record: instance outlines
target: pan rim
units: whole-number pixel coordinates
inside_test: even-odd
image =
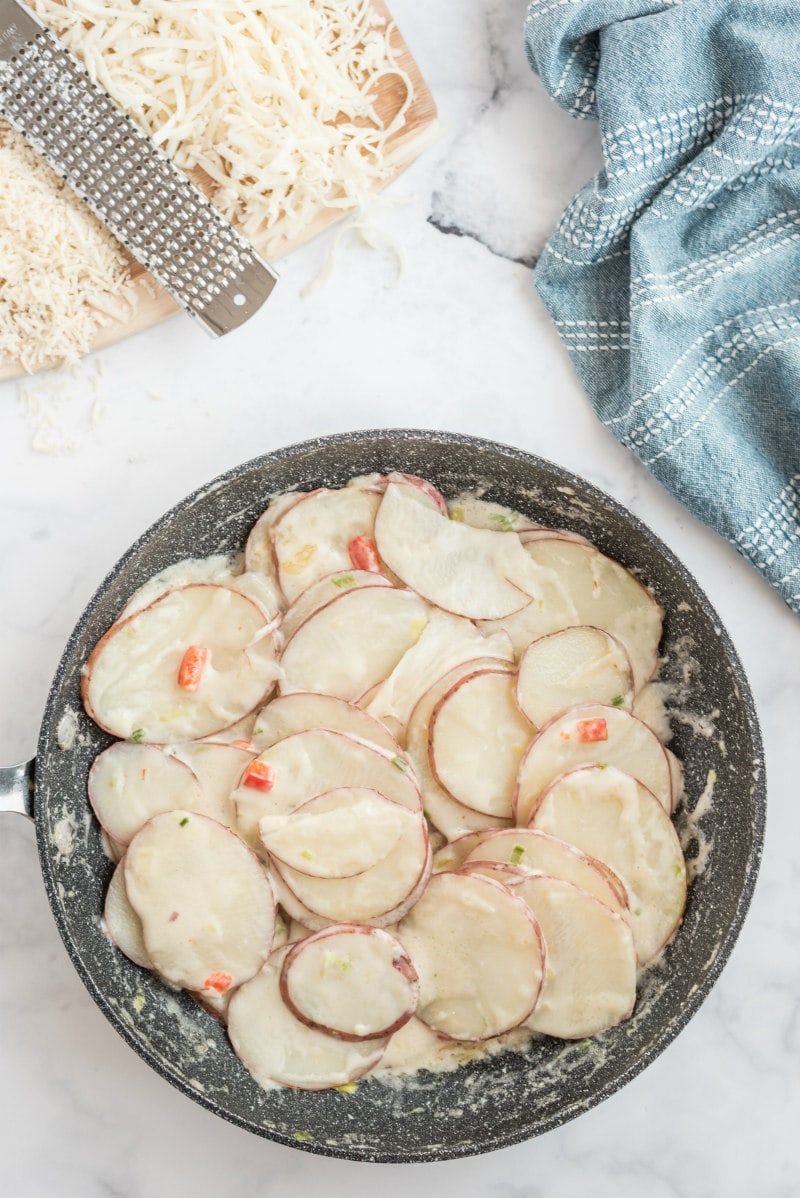
[[[596,484],[552,461],[510,445],[470,435],[441,430],[405,428],[373,428],[316,437],[267,452],[227,470],[178,501],[143,532],[107,572],[87,602],[66,643],[48,693],[38,739],[37,760],[43,760],[53,730],[54,714],[60,683],[87,620],[114,580],[160,530],[207,493],[223,488],[245,474],[306,455],[325,446],[364,444],[380,441],[441,443],[444,448],[456,444],[505,456],[516,464],[551,473],[561,486],[573,487],[623,520],[644,539],[675,573],[708,617],[712,618],[724,655],[734,672],[753,749],[753,762],[761,767],[753,785],[752,845],[744,880],[732,916],[719,943],[715,959],[690,997],[659,1034],[655,1042],[624,1069],[567,1109],[537,1119],[536,1125],[512,1129],[475,1141],[437,1145],[399,1151],[356,1145],[340,1146],[316,1140],[297,1140],[293,1135],[247,1120],[203,1095],[166,1067],[161,1059],[122,1021],[102,987],[96,983],[75,946],[58,898],[40,791],[40,772],[36,771],[34,808],[39,859],[48,899],[60,935],[77,972],[98,1007],[120,1035],[156,1073],[207,1110],[233,1124],[271,1141],[318,1155],[367,1163],[428,1163],[480,1155],[526,1141],[562,1126],[616,1093],[662,1053],[698,1011],[718,979],[736,943],[753,898],[763,851],[766,820],[766,777],[762,735],[751,688],[735,646],[708,597],[690,571],[651,528]]]

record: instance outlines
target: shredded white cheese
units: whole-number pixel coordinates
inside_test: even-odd
[[[125,320],[133,311],[133,294],[126,256],[108,231],[13,130],[0,121],[0,343],[0,364],[15,360],[31,373],[50,361],[74,362],[89,349],[98,329],[114,317]]]
[[[414,94],[410,78],[398,65],[392,45],[393,28],[368,0],[95,0],[34,0],[33,7],[85,64],[89,72],[183,169],[199,168],[199,179],[212,185],[214,202],[266,253],[310,224],[324,210],[358,208],[392,170],[385,143],[403,125]],[[389,75],[397,82],[392,90],[399,98],[391,113],[377,111],[377,85]]]

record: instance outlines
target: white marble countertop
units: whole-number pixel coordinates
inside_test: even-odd
[[[522,44],[523,0],[480,0],[475,4],[434,6],[396,0],[394,10],[438,100],[445,135],[393,190],[409,203],[388,208],[379,218],[406,249],[407,272],[396,286],[393,260],[347,241],[330,284],[306,299],[301,294],[325,258],[327,242],[315,242],[283,263],[281,285],[266,309],[240,333],[214,344],[181,317],[86,362],[74,377],[32,380],[76,445],[71,456],[46,456],[31,450],[31,427],[13,383],[0,386],[2,702],[0,706],[0,759],[8,763],[31,756],[51,678],[69,632],[100,579],[134,538],[184,494],[242,460],[315,434],[375,426],[436,427],[483,435],[542,454],[590,478],[640,515],[685,560],[719,611],[744,661],[757,701],[766,742],[770,803],[766,851],[754,905],[734,954],[709,999],[670,1049],[624,1090],[576,1121],[539,1139],[477,1159],[430,1166],[367,1166],[315,1157],[260,1140],[205,1112],[162,1081],[128,1048],[97,1010],[66,957],[43,893],[32,829],[19,817],[3,816],[0,840],[0,1008],[2,1189],[7,1198],[141,1198],[168,1193],[203,1198],[374,1193],[401,1198],[409,1184],[423,1198],[447,1191],[468,1198],[603,1198],[797,1195],[800,1083],[797,736],[800,719],[800,623],[734,551],[687,515],[596,421],[532,287],[530,267],[561,207],[598,162],[594,126],[572,121],[550,104],[526,67]]]

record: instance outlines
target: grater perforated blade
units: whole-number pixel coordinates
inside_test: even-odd
[[[251,246],[194,185],[88,75],[74,56],[29,10],[15,0],[0,0],[0,115],[16,128],[85,202],[139,262],[213,335],[219,336],[243,324],[263,303],[276,283],[276,275]]]

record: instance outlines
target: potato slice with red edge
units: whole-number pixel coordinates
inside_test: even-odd
[[[626,651],[620,642],[603,630],[585,625],[568,628],[537,639],[525,651],[520,659],[517,689],[517,700],[520,708],[531,722],[539,728],[568,708],[587,703],[610,705],[630,711],[633,703],[633,683],[631,665]]]
[[[120,861],[112,875],[106,895],[102,925],[105,933],[121,952],[137,965],[143,968],[153,970],[153,965],[143,940],[141,921],[128,900],[124,877],[124,864]]]
[[[480,813],[505,819],[511,819],[514,789],[520,761],[536,731],[515,704],[516,678],[507,671],[486,669],[470,674],[454,683],[436,704],[430,721],[429,760],[432,773],[441,787],[456,801]]]
[[[577,619],[570,623],[593,625],[612,634],[625,646],[633,671],[634,688],[637,692],[656,673],[663,620],[663,611],[649,590],[619,563],[601,553],[594,546],[560,538],[528,540],[524,548],[536,564],[557,574],[576,610]]]
[[[155,815],[177,808],[206,812],[208,800],[195,773],[185,762],[167,754],[155,745],[115,742],[95,758],[88,775],[88,795],[90,803],[102,827],[117,844],[126,845],[145,823]]]
[[[336,697],[309,692],[296,692],[276,697],[257,716],[252,734],[252,741],[258,752],[263,752],[279,742],[299,732],[322,729],[347,733],[369,742],[393,755],[400,751],[396,740],[383,725],[360,708]]]
[[[294,945],[284,960],[280,980],[281,995],[293,1014],[302,1022],[345,1040],[371,1040],[391,1035],[412,1018],[417,1006],[419,986],[416,970],[400,942],[384,930],[353,924],[340,924],[316,933]]]
[[[261,573],[273,579],[277,585],[277,565],[272,536],[272,528],[279,518],[309,493],[303,492],[288,492],[274,498],[252,527],[245,546],[245,571]]]
[[[370,714],[390,726],[402,738],[414,707],[430,686],[452,669],[480,656],[494,656],[506,662],[513,662],[513,652],[507,636],[501,633],[485,638],[471,621],[434,608],[430,611],[427,625],[415,645],[406,652],[390,675],[380,685],[364,707]]]
[[[229,555],[218,554],[205,558],[187,558],[171,565],[153,575],[134,592],[117,616],[117,623],[148,607],[156,600],[169,592],[192,584],[205,583],[229,584],[232,576],[232,564]]]
[[[324,577],[304,591],[284,614],[281,626],[281,633],[285,644],[309,617],[346,591],[350,591],[364,587],[393,587],[392,581],[381,574],[351,568]]]
[[[540,930],[526,903],[497,881],[478,874],[446,872],[432,876],[422,898],[396,928],[396,934],[418,970],[420,989],[417,1017],[440,1034],[456,1040],[485,1040],[523,1024],[535,1008],[544,975],[545,951]]]
[[[605,863],[583,852],[572,844],[534,828],[516,828],[484,833],[479,842],[470,848],[463,860],[463,867],[480,862],[503,862],[564,880],[585,890],[614,911],[625,914],[628,909],[628,899],[624,884]]]
[[[611,766],[603,770],[593,767],[573,770],[556,780],[541,797],[532,815],[532,826],[573,843],[587,853],[606,863],[623,882],[628,892],[632,929],[641,967],[652,961],[673,936],[681,920],[686,898],[686,870],[682,851],[674,826],[656,797],[638,780]]]
[[[588,893],[568,881],[544,875],[534,875],[509,884],[513,894],[526,902],[539,925],[546,945],[547,962],[540,998],[525,1025],[535,1032],[564,1039],[581,1039],[599,1034],[631,1016],[636,996],[637,961],[632,932],[626,920]]]
[[[291,505],[274,521],[271,531],[281,588],[290,605],[304,591],[323,577],[353,567],[349,549],[351,542],[358,537],[372,538],[376,512],[381,501],[379,495],[355,483],[336,490],[324,488],[306,494],[296,503]]]
[[[234,1050],[259,1084],[266,1088],[276,1084],[302,1090],[320,1090],[333,1088],[351,1083],[373,1068],[383,1055],[388,1038],[352,1041],[333,1036],[309,1026],[296,1018],[280,995],[280,980],[284,961],[291,949],[285,946],[273,954],[254,978],[240,987],[231,999],[228,1010],[228,1033]]]
[[[450,520],[434,510],[413,501],[401,486],[389,485],[383,498],[375,522],[376,543],[384,563],[407,585],[430,602],[446,611],[472,619],[491,619],[510,615],[530,603],[538,573],[516,536],[474,527]]]
[[[478,659],[453,669],[429,689],[417,703],[409,719],[406,741],[406,748],[421,788],[425,813],[435,827],[451,841],[463,833],[506,826],[509,820],[480,813],[457,802],[439,785],[430,767],[429,754],[429,742],[430,722],[439,699],[443,697],[455,682],[485,666],[493,668],[498,664],[496,659]]]
[[[82,677],[82,697],[88,713],[102,728],[123,739],[132,738],[162,744],[208,736],[239,720],[264,701],[278,677],[274,640],[262,612],[254,602],[227,586],[197,583],[171,592],[110,629],[93,648]],[[180,668],[189,649],[206,649],[206,661],[196,689],[190,691],[179,685]]]
[[[312,797],[345,786],[368,787],[414,811],[421,811],[421,795],[408,761],[400,754],[388,754],[376,746],[344,733],[327,729],[313,729],[287,737],[260,755],[256,761],[272,770],[272,785],[267,789],[249,785],[243,780],[233,795],[237,813],[237,831],[253,848],[262,849],[258,826],[263,816],[288,814]]]
[[[246,766],[256,755],[256,748],[246,749],[236,745],[210,741],[201,742],[193,741],[170,747],[167,751],[190,768],[200,783],[204,798],[203,807],[196,808],[229,827],[236,829],[236,810],[231,796]]]
[[[636,777],[655,794],[667,812],[672,810],[672,783],[669,765],[663,745],[648,727],[624,710],[604,705],[585,705],[570,709],[555,718],[541,730],[530,746],[520,766],[514,803],[515,821],[520,826],[527,825],[538,798],[556,777],[582,765],[617,766]]]
[[[280,686],[281,694],[301,691],[328,694],[350,701],[356,700],[389,675],[403,656],[419,639],[427,623],[429,609],[424,601],[411,591],[396,588],[366,587],[344,592],[317,611],[296,631],[286,644],[281,657],[282,676]]]
[[[364,872],[383,860],[395,846],[408,822],[419,816],[372,789],[360,787],[342,787],[310,799],[287,815],[264,816],[259,823],[260,838],[271,859],[312,878],[347,878]]]
[[[430,869],[430,857],[426,822],[422,816],[398,807],[397,815],[401,823],[400,835],[387,855],[366,870],[352,876],[337,878],[313,877],[274,860],[272,865],[281,903],[286,890],[290,891],[304,908],[327,923],[353,922],[386,926],[388,916],[399,908],[418,887],[422,878]]]
[[[213,819],[180,809],[152,818],[131,842],[124,859],[125,886],[130,903],[141,921],[146,952],[159,974],[172,984],[196,991],[212,990],[222,993],[255,975],[271,951],[276,914],[273,890],[259,860],[237,835]]]
[[[382,494],[389,484],[408,487],[407,496],[437,511],[446,517],[448,513],[447,503],[441,492],[430,482],[417,476],[400,472],[391,472],[386,477]]]
[[[495,531],[520,533],[527,530],[539,529],[543,527],[505,505],[482,499],[470,494],[464,494],[449,502],[447,506],[450,519],[478,528],[491,529]]]
[[[433,859],[433,872],[454,871],[461,867],[474,848],[478,847],[487,836],[497,829],[490,829],[462,833],[436,850]]]

